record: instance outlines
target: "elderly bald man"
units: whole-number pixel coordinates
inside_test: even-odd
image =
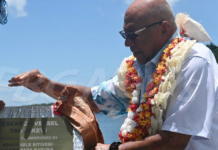
[[[217,149],[216,136],[217,135],[209,136],[213,134],[212,130],[217,132],[216,127],[212,125],[213,115],[213,106],[215,101],[215,97],[208,97],[214,95],[216,87],[213,86],[214,82],[214,78],[211,74],[210,79],[208,76],[214,71],[212,65],[208,65],[207,59],[203,56],[202,51],[208,51],[207,55],[214,59],[211,53],[202,44],[196,43],[193,49],[198,55],[191,57],[183,63],[183,70],[177,75],[180,80],[174,94],[169,100],[175,103],[169,103],[168,114],[166,117],[161,131],[154,135],[138,141],[132,141],[119,145],[119,143],[107,144],[97,144],[95,150],[146,150],[144,149],[160,150],[164,149],[169,150],[181,150],[185,149],[189,150],[210,149]],[[142,91],[145,90],[145,87],[151,78],[151,74],[155,71],[155,67],[160,60],[161,53],[165,47],[176,35],[175,35],[177,28],[174,15],[172,10],[168,3],[164,0],[136,0],[129,7],[125,14],[124,25],[124,29],[120,33],[125,39],[125,46],[129,47],[136,59],[134,68],[142,73],[144,79],[143,82]],[[114,78],[106,82],[104,82],[99,86],[91,88],[75,85],[88,99],[92,108],[96,112],[102,112],[111,117],[116,117],[120,115],[126,114],[126,108],[128,108],[128,103],[130,99],[127,97],[116,87],[117,77]],[[42,74],[36,69],[19,75],[11,79],[9,86],[24,86],[36,92],[43,92],[56,99],[60,96],[60,92],[68,85],[55,82],[50,80]],[[190,86],[191,95],[186,90],[186,86]],[[211,86],[205,86],[210,82],[211,82]],[[217,117],[213,120],[218,122]],[[218,66],[214,65],[214,69]]]

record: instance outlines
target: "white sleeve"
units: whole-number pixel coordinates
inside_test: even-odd
[[[177,76],[177,85],[174,91],[174,95],[169,97],[169,101],[168,108],[166,116],[162,130],[180,133],[184,134],[191,135],[193,139],[210,139],[210,135],[211,127],[213,116],[213,111],[215,103],[215,94],[214,77],[212,67],[206,60],[200,57],[192,57],[184,62],[180,71]]]

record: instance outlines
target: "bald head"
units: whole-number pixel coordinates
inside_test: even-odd
[[[141,31],[136,33],[137,38],[135,40],[131,40],[131,39],[127,37],[125,43],[126,46],[129,47],[133,54],[137,59],[139,62],[144,64],[152,59],[169,40],[173,35],[176,32],[177,28],[175,21],[175,17],[173,13],[172,9],[166,0],[135,0],[126,11],[124,22],[124,28],[125,32],[132,32]],[[151,25],[151,24],[156,23],[156,24],[151,26],[145,30],[140,31],[140,29],[142,29],[147,26]]]
[[[131,20],[138,24],[143,24],[145,25],[153,22],[164,21],[168,21],[174,32],[175,32],[176,28],[175,17],[173,11],[171,7],[166,0],[135,0],[129,7],[126,12],[125,17],[125,21]]]

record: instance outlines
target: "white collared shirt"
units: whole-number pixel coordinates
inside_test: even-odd
[[[193,135],[189,142],[186,150],[218,150],[218,89],[217,91],[218,83],[218,68],[217,63],[212,52],[204,45],[200,43],[196,43],[189,52],[183,64],[180,72],[176,75],[177,81],[177,85],[174,91],[174,95],[168,98],[168,106],[164,123],[162,130],[180,133],[189,135]]]

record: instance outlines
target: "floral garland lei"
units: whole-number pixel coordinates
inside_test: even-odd
[[[165,48],[161,57],[161,62],[158,63],[156,70],[152,75],[151,81],[147,85],[146,90],[143,96],[143,99],[140,100],[141,95],[140,93],[143,80],[139,73],[135,70],[133,66],[135,57],[131,56],[129,59],[124,59],[125,63],[127,69],[124,68],[124,64],[122,62],[120,70],[118,70],[118,78],[123,80],[117,86],[123,88],[125,82],[125,90],[129,93],[130,97],[128,115],[121,127],[119,134],[119,138],[123,144],[124,143],[130,141],[135,141],[140,140],[150,135],[154,135],[161,130],[163,123],[162,114],[163,116],[163,111],[167,106],[167,100],[170,94],[172,95],[176,84],[175,75],[177,73],[180,71],[182,63],[189,49],[193,46],[196,41],[194,40],[190,41],[186,41],[182,38],[177,37],[172,40],[170,44]],[[125,71],[125,76],[123,75]]]

